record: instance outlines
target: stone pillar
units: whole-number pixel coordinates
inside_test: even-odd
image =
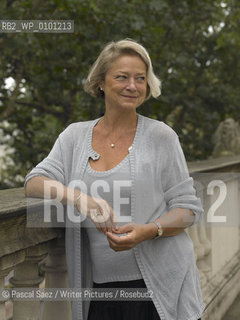
[[[69,288],[67,273],[66,262],[65,249],[64,238],[60,238],[55,241],[55,240],[50,243],[49,253],[45,263],[42,268],[45,270],[45,287],[49,289],[52,288]],[[66,300],[61,301],[45,301],[44,304],[43,316],[42,320],[72,320],[71,310],[71,306],[70,301]]]
[[[36,289],[44,278],[39,276],[38,267],[39,262],[46,257],[47,249],[47,244],[41,244],[36,246],[26,249],[26,257],[24,261],[16,266],[14,270],[14,277],[9,280],[15,288],[31,288]],[[28,300],[17,300],[13,302],[13,320],[40,320],[40,300],[32,301]]]
[[[197,196],[201,199],[202,205],[205,210],[205,212],[202,218],[198,224],[190,228],[189,234],[193,241],[196,258],[200,276],[202,287],[206,284],[208,279],[210,275],[211,270],[209,265],[207,261],[208,256],[211,251],[211,244],[207,236],[206,227],[207,229],[206,208],[205,197],[206,191],[205,182],[200,180],[201,176],[197,178],[199,179],[194,181],[195,186],[197,190]]]
[[[196,260],[198,260],[203,259],[205,251],[204,252],[204,248],[200,242],[199,238],[198,225],[193,225],[189,230],[189,234],[194,244],[194,249]]]
[[[1,257],[0,260],[0,288],[4,288],[5,284],[5,278],[17,263],[21,263],[25,258],[25,252],[26,251],[22,250],[15,253]],[[8,299],[6,296],[6,299],[2,299],[5,297],[1,297],[0,304],[0,318],[1,320],[5,320],[6,318],[5,301],[9,300]]]
[[[205,251],[200,241],[199,234],[199,224],[191,226],[188,230],[188,233],[192,240],[194,245],[194,249],[195,255],[197,261],[204,258]],[[201,201],[203,201],[203,187],[202,183],[198,180],[194,179],[194,187],[195,187],[197,192],[197,196],[201,198]]]
[[[202,204],[205,211],[203,216],[198,226],[198,230],[199,240],[201,245],[204,250],[204,253],[202,258],[198,259],[197,263],[200,273],[201,281],[202,285],[206,284],[211,275],[211,268],[208,261],[208,257],[212,249],[210,240],[208,239],[207,232],[207,212],[208,210],[206,204],[206,196],[207,192],[205,184],[206,184],[206,180],[205,183],[201,182],[200,183],[199,189],[201,189],[199,193],[199,196],[201,199]]]
[[[198,260],[197,263],[199,269],[202,282],[203,286],[208,281],[211,275],[211,268],[209,264],[208,257],[211,252],[211,243],[208,238],[207,235],[206,229],[207,227],[207,219],[206,214],[201,221],[198,228],[199,239],[202,246],[204,250],[204,254],[203,258]]]
[[[6,320],[6,316],[5,303],[8,299],[7,296],[4,300],[4,296],[1,296],[0,299],[0,319],[2,320]],[[0,273],[0,287],[1,289],[4,288],[4,284],[5,278],[11,270],[11,268],[7,268],[9,269],[1,270]]]

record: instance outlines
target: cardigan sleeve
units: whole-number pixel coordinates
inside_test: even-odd
[[[65,181],[64,168],[62,151],[61,144],[61,140],[59,136],[48,156],[44,159],[34,168],[28,173],[25,179],[25,185],[32,178],[36,176],[44,176],[49,178],[60,182],[64,184]]]
[[[191,209],[195,215],[194,223],[197,223],[203,214],[203,210],[202,205],[200,199],[196,195],[196,191],[193,185],[193,179],[189,175],[189,174],[184,154],[179,141],[178,137],[175,133],[172,140],[168,145],[168,149],[167,153],[165,169],[163,173],[164,189],[164,197],[167,204],[169,210],[172,210],[174,208],[182,208]]]

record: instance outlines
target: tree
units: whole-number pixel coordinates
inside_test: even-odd
[[[163,95],[157,100],[150,100],[139,110],[142,114],[165,121],[177,132],[188,160],[203,159],[210,155],[212,149],[211,136],[220,121],[226,116],[232,116],[239,121],[238,103],[239,99],[238,85],[239,81],[239,19],[240,10],[237,1],[203,0],[205,1],[147,0],[140,1],[134,0],[69,0],[25,1],[7,0],[0,3],[1,19],[70,19],[75,21],[75,32],[71,34],[42,34],[24,33],[18,34],[4,33],[0,34],[0,128],[11,137],[9,143],[15,150],[13,157],[15,165],[2,172],[2,180],[9,186],[16,186],[23,183],[16,181],[16,175],[24,177],[29,170],[48,154],[57,136],[69,123],[99,117],[104,111],[103,101],[91,98],[84,92],[82,87],[90,66],[104,45],[111,40],[117,40],[127,37],[135,39],[144,45],[150,53],[155,71],[163,81]],[[10,77],[15,80],[15,87],[11,89],[5,87],[5,80]]]

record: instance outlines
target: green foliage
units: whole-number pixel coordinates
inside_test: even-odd
[[[5,133],[11,136],[9,143],[16,151],[12,156],[15,164],[10,166],[7,171],[2,170],[2,187],[22,184],[21,178],[17,181],[16,176],[23,176],[35,165],[48,154],[58,134],[71,122],[96,118],[104,112],[103,101],[90,98],[83,90],[82,85],[90,67],[105,44],[110,41],[129,37],[135,39],[144,45],[150,53],[155,71],[163,81],[162,96],[157,100],[151,99],[138,111],[143,114],[166,122],[177,132],[188,160],[208,158],[212,151],[211,136],[219,122],[230,116],[240,121],[239,103],[240,94],[239,90],[240,78],[239,66],[240,44],[239,24],[240,16],[239,2],[232,0],[202,0],[198,1],[186,0],[181,1],[169,0],[51,0],[44,1],[38,0],[6,0],[0,2],[1,19],[71,19],[75,21],[75,32],[71,34],[40,34],[24,33],[18,34],[0,33],[0,125]],[[7,89],[3,85],[9,76],[15,80],[15,88]],[[9,125],[5,127],[3,120],[7,120]]]

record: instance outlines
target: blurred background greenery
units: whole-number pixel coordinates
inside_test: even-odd
[[[240,69],[240,4],[239,0],[180,0],[22,0],[0,0],[0,19],[70,19],[75,21],[75,32],[71,34],[0,33],[0,145],[8,146],[0,163],[0,189],[23,185],[23,179],[27,172],[48,154],[57,136],[69,123],[79,121],[97,118],[103,113],[104,107],[103,101],[93,99],[83,91],[83,84],[90,67],[105,44],[110,41],[130,37],[142,43],[148,50],[152,59],[155,72],[162,80],[162,95],[157,100],[151,99],[139,108],[139,113],[164,121],[177,132],[188,161],[209,158],[213,148],[211,137],[221,120],[232,116],[235,120],[240,121]]]

